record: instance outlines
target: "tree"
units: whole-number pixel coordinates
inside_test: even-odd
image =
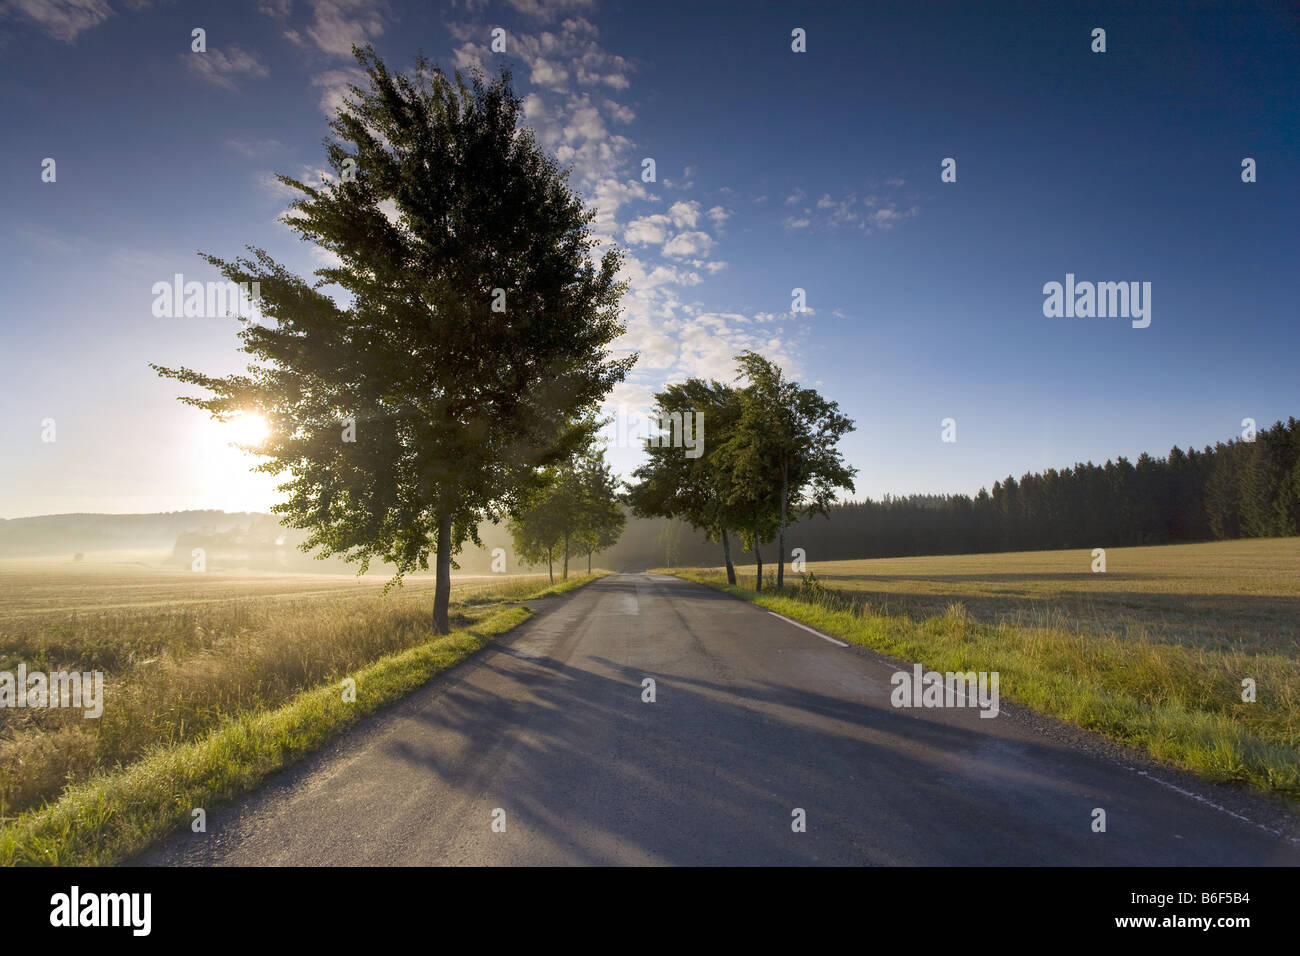
[[[582,457],[578,469],[578,486],[583,499],[574,539],[580,553],[587,557],[587,573],[591,574],[591,556],[617,544],[626,525],[626,516],[618,495],[618,484],[614,478],[606,461],[603,449],[592,448]]]
[[[281,175],[280,181],[302,192],[286,220],[301,237],[337,255],[339,264],[318,270],[312,286],[259,250],[230,262],[205,255],[231,282],[260,282],[262,309],[278,326],[249,325],[241,334],[242,350],[261,362],[243,375],[215,378],[192,370],[155,367],[160,374],[211,391],[212,398],[181,398],[221,419],[241,409],[261,412],[273,427],[259,470],[292,476],[281,488],[289,496],[273,508],[290,526],[311,531],[301,547],[358,561],[363,574],[374,557],[396,566],[395,583],[436,556],[434,631],[447,632],[452,560],[466,539],[478,544],[477,525],[516,506],[542,467],[566,458],[589,437],[576,413],[594,405],[626,374],[636,357],[612,359],[607,347],[620,334],[618,252],[611,250],[593,263],[592,211],[586,211],[562,172],[520,123],[522,104],[505,72],[491,83],[447,76],[420,57],[409,74],[395,75],[368,49],[354,51],[369,80],[367,90],[356,87],[329,126],[337,138],[326,146],[337,179],[317,188]],[[342,307],[321,289],[332,282],[351,297]]]
[[[786,548],[786,535],[791,507],[796,507],[807,515],[826,514],[838,488],[853,492],[856,469],[845,464],[836,446],[843,435],[854,429],[853,422],[839,412],[838,404],[824,399],[816,390],[801,387],[787,379],[779,367],[759,354],[748,350],[736,358],[747,385],[741,392],[741,412],[723,457],[732,463],[736,482],[732,490],[732,501],[745,501],[753,517],[751,536],[759,566],[759,586],[761,590],[761,557],[757,550],[764,509],[774,507],[779,512],[776,521],[779,545],[777,586],[782,588]]]
[[[559,554],[563,559],[563,579],[567,580],[571,547],[587,557],[590,572],[590,554],[616,544],[626,521],[617,493],[616,483],[605,461],[603,449],[595,445],[594,434],[590,443],[567,460],[544,471],[530,493],[509,524],[516,551],[528,563],[538,563],[545,557],[553,583],[553,560]]]
[[[738,390],[721,382],[692,378],[683,383],[671,384],[655,396],[654,416],[670,428],[691,420],[699,454],[692,455],[670,435],[648,439],[645,448],[648,460],[632,473],[636,481],[627,494],[635,514],[642,516],[679,518],[706,534],[707,539],[721,541],[729,584],[736,584],[728,531],[741,527],[745,517],[729,503],[728,492],[734,481],[719,450],[740,417],[741,404]]]
[[[562,467],[553,467],[543,470],[537,482],[517,505],[508,525],[515,551],[519,558],[529,564],[547,563],[550,583],[554,584],[554,559],[566,532],[567,522],[563,513],[564,501],[561,489],[565,481]]]

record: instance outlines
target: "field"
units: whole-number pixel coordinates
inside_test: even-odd
[[[383,595],[384,577],[170,571],[142,562],[116,561],[0,561],[0,671],[14,672],[21,662],[30,671],[103,671],[107,705],[98,719],[86,719],[78,709],[0,708],[0,821],[56,798],[68,787],[105,770],[130,764],[154,749],[194,740],[235,716],[275,708],[309,688],[323,685],[385,656],[429,642],[434,580],[424,574]],[[537,593],[548,582],[545,574],[454,578],[451,627],[465,628],[497,611],[503,603]]]
[[[1204,544],[1107,549],[1105,573],[1093,573],[1091,551],[1053,551],[809,563],[808,568],[825,586],[860,596],[883,611],[922,617],[945,613],[949,605],[959,601],[976,621],[1041,626],[1059,625],[1093,633],[1139,634],[1201,647],[1283,653],[1300,659],[1300,538],[1242,540]]]
[[[999,670],[1004,696],[1145,750],[1151,755],[1216,781],[1239,780],[1292,797],[1300,797],[1300,539],[1287,538],[1107,550],[1105,573],[1094,573],[1089,551],[1035,552],[808,563],[815,585],[788,571],[783,593],[768,588],[756,594],[752,569],[738,568],[740,588],[726,588],[721,568],[678,569],[674,572],[720,587],[849,640],[939,670]],[[1243,700],[1245,679],[1255,681],[1256,700]]]

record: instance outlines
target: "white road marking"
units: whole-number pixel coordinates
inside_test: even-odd
[[[1281,837],[1291,843],[1300,845],[1300,839],[1286,835],[1281,831],[1250,819],[1208,799],[1201,795],[1183,788],[1153,775],[1147,771],[1120,764],[1126,770],[1159,785],[1245,823],[1263,830],[1273,835]],[[769,610],[769,614],[841,647],[850,645],[822,633],[801,623]],[[897,670],[894,665],[881,661],[881,665],[892,671]]]
[[[848,643],[833,638],[803,624],[772,611],[768,611],[768,613],[799,628],[809,632],[833,644],[843,647],[849,647]]]
[[[1292,843],[1300,844],[1300,840],[1286,835],[1281,831],[1252,820],[1212,801],[1198,794],[1161,779],[1144,770],[1131,767],[1124,767],[1129,771],[1180,794],[1210,807],[1220,812],[1263,830],[1273,835],[1282,837]]]

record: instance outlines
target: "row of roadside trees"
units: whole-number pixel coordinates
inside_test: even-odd
[[[627,520],[620,500],[618,483],[605,460],[603,450],[593,443],[571,458],[542,470],[539,481],[522,499],[508,525],[518,558],[530,564],[546,563],[551,582],[555,581],[554,566],[557,560],[562,561],[562,577],[567,580],[571,555],[587,558],[587,572],[591,573],[591,556],[616,544],[624,529]]]
[[[661,423],[703,419],[703,451],[692,458],[678,442],[657,437],[646,442],[647,461],[635,471],[627,499],[637,515],[679,518],[721,544],[729,583],[737,583],[732,554],[733,537],[756,558],[758,589],[763,583],[762,546],[777,540],[777,587],[783,587],[788,524],[802,516],[825,515],[839,491],[853,492],[856,469],[846,464],[837,446],[841,437],[854,429],[854,423],[841,413],[837,404],[787,378],[777,364],[751,350],[736,357],[740,373],[736,385],[697,378],[669,385],[655,396],[654,415]]]

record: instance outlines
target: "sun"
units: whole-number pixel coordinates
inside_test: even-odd
[[[204,502],[203,506],[235,512],[265,512],[277,499],[277,487],[284,476],[261,473],[254,469],[266,459],[268,440],[275,431],[263,415],[252,409],[233,413],[225,422],[208,418],[192,433],[192,451],[185,459],[194,477],[197,500]]]
[[[237,414],[219,425],[225,442],[253,448],[260,446],[270,435],[270,426],[264,417],[256,413],[246,412]]]

